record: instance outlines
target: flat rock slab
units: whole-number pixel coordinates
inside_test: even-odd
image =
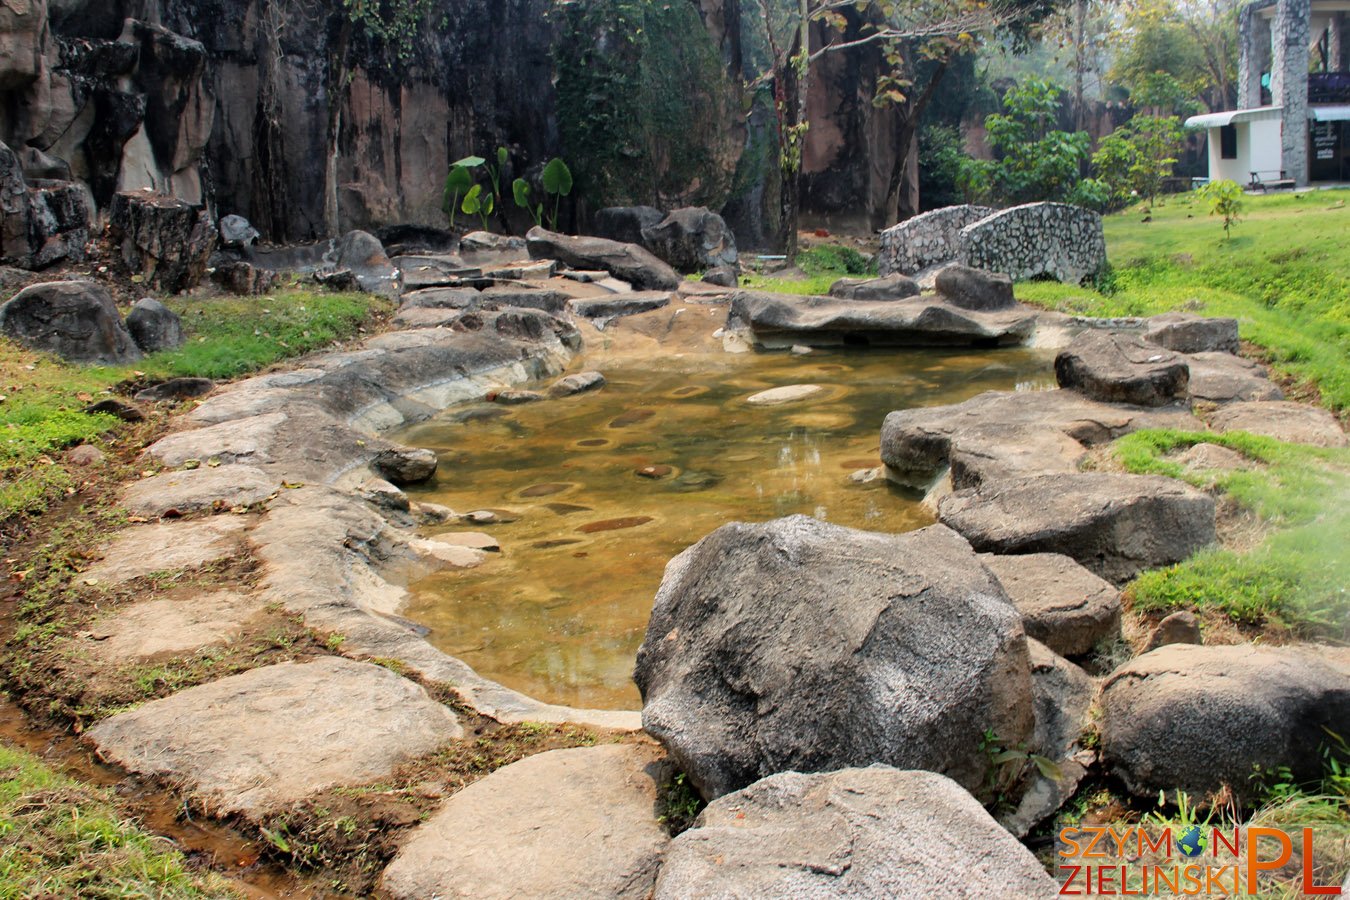
[[[1136,336],[1089,330],[1079,335],[1055,358],[1055,373],[1060,387],[1078,391],[1091,399],[1114,403],[1127,403],[1154,407],[1185,400],[1188,392],[1190,373],[1185,358]]]
[[[383,893],[400,900],[424,900],[431,897],[482,900],[537,897],[649,898],[668,835],[658,818],[657,795],[665,771],[657,749],[648,745],[612,745],[545,752],[508,766],[454,794],[428,822],[413,833],[381,877]]]
[[[1190,354],[1213,352],[1236,354],[1239,349],[1239,324],[1236,319],[1223,317],[1206,317],[1182,313],[1169,313],[1148,318],[1144,335],[1146,340],[1173,351]]]
[[[191,568],[235,556],[242,550],[242,535],[249,523],[247,519],[237,516],[219,516],[185,522],[167,522],[128,528],[99,551],[103,559],[85,572],[83,577],[113,584],[128,581],[155,572]]]
[[[1156,797],[1159,790],[1181,790],[1202,797],[1226,784],[1240,794],[1250,790],[1254,765],[1270,772],[1286,766],[1300,783],[1322,777],[1321,749],[1327,741],[1326,729],[1344,735],[1350,720],[1350,651],[1344,648],[1172,645],[1139,656],[1115,671],[1103,686],[1100,723],[1102,759],[1137,796]]]
[[[733,292],[727,326],[733,330],[749,328],[755,342],[765,347],[867,345],[890,346],[990,346],[1019,344],[1029,337],[1035,326],[1035,314],[1019,309],[991,312],[963,309],[933,296],[890,301],[845,300],[832,297],[799,297],[744,291]]]
[[[120,504],[132,514],[155,518],[172,511],[184,514],[211,509],[217,505],[227,508],[247,506],[267,500],[280,488],[277,481],[255,467],[240,465],[227,465],[216,467],[205,466],[192,470],[164,472],[130,484],[124,490]]]
[[[1027,634],[1057,653],[1066,656],[1077,656],[1090,652],[1099,641],[1120,634],[1121,599],[1119,590],[1067,556],[1049,553],[1037,553],[1012,556],[982,554],[981,559],[996,576],[1022,615]]]
[[[1256,362],[1224,352],[1196,352],[1186,357],[1190,372],[1189,390],[1192,398],[1219,404],[1243,401],[1283,400],[1283,393],[1269,378],[1263,368]]]
[[[821,386],[813,384],[803,384],[801,385],[791,385],[762,391],[746,398],[746,403],[753,406],[769,406],[778,405],[805,400],[823,393],[826,389]]]
[[[663,291],[642,291],[603,297],[573,299],[570,304],[575,315],[594,320],[600,325],[613,319],[652,311],[668,306],[671,300],[671,293]]]
[[[655,900],[708,900],[730,898],[806,898],[814,900],[932,900],[936,898],[1053,898],[1058,886],[1026,848],[996,823],[970,793],[940,774],[875,766],[812,775],[787,773],[772,776],[710,803],[691,828],[672,841],[656,887]]]
[[[1209,418],[1211,427],[1218,432],[1243,431],[1263,435],[1287,442],[1308,444],[1326,447],[1347,447],[1347,436],[1331,413],[1321,408],[1287,401],[1239,402],[1222,408]]]
[[[903,410],[887,414],[881,433],[881,457],[892,480],[922,488],[928,487],[947,466],[951,466],[955,488],[972,487],[994,475],[1074,472],[1088,446],[1104,443],[1135,430],[1150,428],[1198,429],[1201,423],[1185,408],[1155,409],[1093,401],[1072,390],[1021,392],[986,392],[960,404]]]
[[[101,756],[134,772],[162,777],[183,784],[219,814],[241,814],[254,818],[333,786],[362,784],[388,775],[395,767],[463,735],[455,715],[415,684],[380,666],[327,656],[309,663],[286,663],[262,668],[189,689],[106,720],[88,732]]]
[[[1145,570],[1179,562],[1216,541],[1215,508],[1213,497],[1166,477],[1082,472],[1013,478],[955,492],[938,503],[939,521],[966,537],[977,550],[1002,554],[1057,553],[1071,557],[1106,580],[1120,585]]]
[[[899,273],[895,273],[878,278],[866,279],[843,278],[833,283],[829,289],[829,296],[841,299],[865,301],[892,301],[917,296],[921,293],[919,286],[911,279]]]
[[[272,447],[276,440],[278,430],[288,419],[288,413],[278,411],[270,413],[182,431],[166,436],[149,447],[146,453],[167,467],[178,467],[191,460],[205,462],[211,458],[224,462],[245,464],[270,461]]]
[[[181,654],[209,646],[229,642],[239,634],[245,622],[264,607],[262,599],[228,591],[219,591],[196,595],[189,599],[148,601],[124,607],[96,622],[87,633],[93,654],[104,659],[115,660],[149,657],[168,653]]]

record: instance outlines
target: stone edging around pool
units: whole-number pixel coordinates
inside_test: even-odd
[[[638,712],[578,709],[542,703],[477,675],[468,665],[436,649],[396,614],[407,596],[406,585],[453,562],[454,550],[392,523],[358,492],[380,454],[415,453],[378,437],[381,432],[425,419],[454,404],[483,398],[493,389],[559,374],[581,345],[577,328],[537,310],[512,309],[476,314],[477,329],[425,329],[391,332],[366,340],[360,349],[305,358],[302,369],[258,376],[223,388],[186,415],[189,428],[171,433],[147,449],[145,457],[169,469],[128,486],[122,501],[131,513],[155,519],[172,509],[183,515],[217,506],[237,507],[266,502],[261,519],[245,536],[262,565],[261,600],[301,615],[307,627],[343,636],[340,651],[343,656],[394,661],[424,680],[452,685],[467,705],[501,722],[567,722],[626,731],[641,728]]]

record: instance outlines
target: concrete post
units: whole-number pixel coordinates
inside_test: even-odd
[[[1331,72],[1336,73],[1345,72],[1347,68],[1347,48],[1346,17],[1344,12],[1338,11],[1331,14],[1328,32],[1329,63],[1328,67]]]
[[[1238,20],[1240,57],[1238,71],[1237,109],[1247,109],[1261,106],[1261,75],[1268,70],[1271,57],[1271,33],[1270,22],[1260,11],[1268,8],[1273,4],[1259,1],[1241,7]]]
[[[1280,0],[1272,25],[1273,47],[1271,90],[1273,102],[1282,107],[1282,169],[1301,186],[1308,184],[1308,69],[1310,62],[1310,0]]]

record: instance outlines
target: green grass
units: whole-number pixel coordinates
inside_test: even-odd
[[[238,896],[223,879],[208,873],[190,873],[181,854],[166,841],[153,837],[118,815],[107,794],[56,773],[33,756],[0,743],[0,900],[35,897],[77,897],[87,900],[106,898],[221,898]]]
[[[1111,270],[1102,282],[1107,292],[1047,282],[1018,284],[1017,295],[1023,301],[1071,313],[1098,316],[1142,316],[1177,310],[1238,318],[1243,339],[1263,347],[1275,367],[1297,379],[1316,385],[1326,406],[1336,411],[1350,410],[1350,253],[1345,253],[1344,234],[1350,231],[1350,191],[1320,191],[1297,194],[1245,197],[1243,220],[1226,241],[1219,220],[1209,216],[1201,201],[1192,194],[1175,196],[1145,215],[1137,208],[1106,217],[1105,227]]]
[[[803,250],[797,257],[797,267],[805,276],[800,278],[786,278],[747,272],[741,278],[741,286],[746,289],[810,296],[826,295],[831,285],[842,277],[874,277],[876,273],[876,261],[852,248],[840,245],[826,244]]]
[[[182,317],[189,339],[181,349],[152,355],[131,367],[74,367],[0,339],[0,523],[17,516],[41,513],[61,493],[73,489],[74,478],[56,456],[63,448],[83,442],[97,442],[120,424],[113,416],[85,414],[84,410],[91,402],[113,396],[113,389],[122,382],[183,376],[199,376],[221,379],[238,376],[353,336],[375,312],[387,308],[386,301],[360,294],[325,294],[292,290],[264,297],[167,301]]]
[[[1136,611],[1149,612],[1186,608],[1219,611],[1240,623],[1257,626],[1276,625],[1300,632],[1344,639],[1350,636],[1350,555],[1344,552],[1350,533],[1350,451],[1284,443],[1266,437],[1241,433],[1218,434],[1154,429],[1124,436],[1113,447],[1117,458],[1128,472],[1176,477],[1198,487],[1223,492],[1277,528],[1259,547],[1245,554],[1225,549],[1209,549],[1177,565],[1143,574],[1126,590]],[[1167,455],[1203,442],[1225,446],[1259,464],[1248,470],[1189,472]]]

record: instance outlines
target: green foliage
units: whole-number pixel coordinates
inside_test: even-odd
[[[1136,610],[1163,611],[1178,608],[1215,609],[1246,625],[1275,624],[1342,638],[1350,635],[1350,562],[1341,551],[1350,535],[1350,451],[1284,443],[1262,436],[1236,432],[1222,433],[1149,430],[1122,437],[1112,448],[1125,470],[1138,474],[1157,474],[1181,479],[1201,488],[1225,493],[1279,529],[1253,552],[1243,554],[1221,549],[1206,551],[1181,564],[1142,575],[1127,589]],[[1196,471],[1184,468],[1169,456],[1199,443],[1216,444],[1238,452],[1252,462],[1251,468],[1228,471]]]
[[[556,230],[560,210],[561,198],[571,194],[574,184],[573,177],[570,169],[562,158],[554,158],[547,163],[541,174],[541,183],[546,193],[553,196],[554,204],[549,220],[549,230]]]
[[[474,179],[471,168],[482,165],[483,159],[470,156],[451,165],[446,178],[443,195],[443,208],[447,214],[451,230],[455,227],[456,215],[460,207],[460,199],[473,187]]]
[[[1206,60],[1206,52],[1197,37],[1197,31],[1189,26],[1176,7],[1159,2],[1144,2],[1131,7],[1124,18],[1123,41],[1110,73],[1111,80],[1126,88],[1136,107],[1147,108],[1167,115],[1186,112],[1194,105],[1192,100],[1213,85],[1212,72]]]
[[[527,181],[523,178],[516,178],[512,185],[512,192],[515,205],[526,210],[531,216],[536,226],[542,226],[543,203],[533,204],[531,198],[532,189]]]
[[[706,804],[684,772],[676,772],[662,787],[660,802],[661,810],[658,820],[665,825],[672,837],[680,834],[690,827]]]
[[[731,184],[727,154],[734,151],[725,124],[743,115],[719,50],[703,24],[696,5],[645,0],[592,0],[586,3],[556,4],[554,14],[560,17],[562,38],[556,45],[558,118],[567,157],[575,162],[577,187],[594,208],[645,203],[666,207],[675,202],[721,208]]]
[[[929,125],[920,129],[919,136],[919,184],[920,196],[924,209],[936,209],[965,202],[960,191],[962,167],[967,157],[963,146],[959,129],[953,126]]]
[[[1017,788],[1027,775],[1032,766],[1045,778],[1056,779],[1060,774],[1058,766],[1049,758],[1028,751],[1023,743],[1008,748],[1006,741],[991,729],[986,729],[980,738],[979,749],[986,759],[986,769],[983,800],[996,808],[1006,806]]]
[[[217,876],[189,871],[185,860],[169,843],[144,832],[118,814],[109,793],[83,785],[57,773],[27,753],[0,744],[0,898],[73,897],[101,900],[117,898],[226,898],[238,895]]]
[[[342,10],[359,34],[372,45],[372,49],[401,64],[407,64],[415,54],[417,36],[433,7],[432,0],[342,0]]]
[[[1226,179],[1208,182],[1198,192],[1201,198],[1209,204],[1211,215],[1222,216],[1225,239],[1231,238],[1231,229],[1240,221],[1244,195],[1240,186],[1235,182]]]
[[[461,203],[461,210],[466,214],[479,216],[483,230],[488,230],[488,218],[495,209],[495,199],[492,193],[484,190],[483,185],[476,184],[471,187]]]
[[[817,245],[802,252],[798,258],[798,266],[808,275],[863,276],[876,274],[875,260],[853,248],[835,244]]]
[[[1068,199],[1080,177],[1081,167],[1088,157],[1089,137],[1086,132],[1066,132],[1051,128],[1059,108],[1061,89],[1045,80],[1029,79],[1022,84],[1009,90],[1003,100],[1003,113],[988,116],[985,121],[988,140],[996,158],[992,161],[968,159],[962,167],[960,180],[967,195],[984,201],[1009,205],[1037,201]]]
[[[1116,208],[1123,207],[1135,197],[1145,197],[1151,205],[1160,191],[1164,180],[1171,176],[1185,143],[1185,133],[1181,120],[1173,116],[1160,117],[1140,114],[1135,116],[1101,141],[1099,149],[1092,159],[1094,169],[1100,182],[1109,194],[1109,203]]]

